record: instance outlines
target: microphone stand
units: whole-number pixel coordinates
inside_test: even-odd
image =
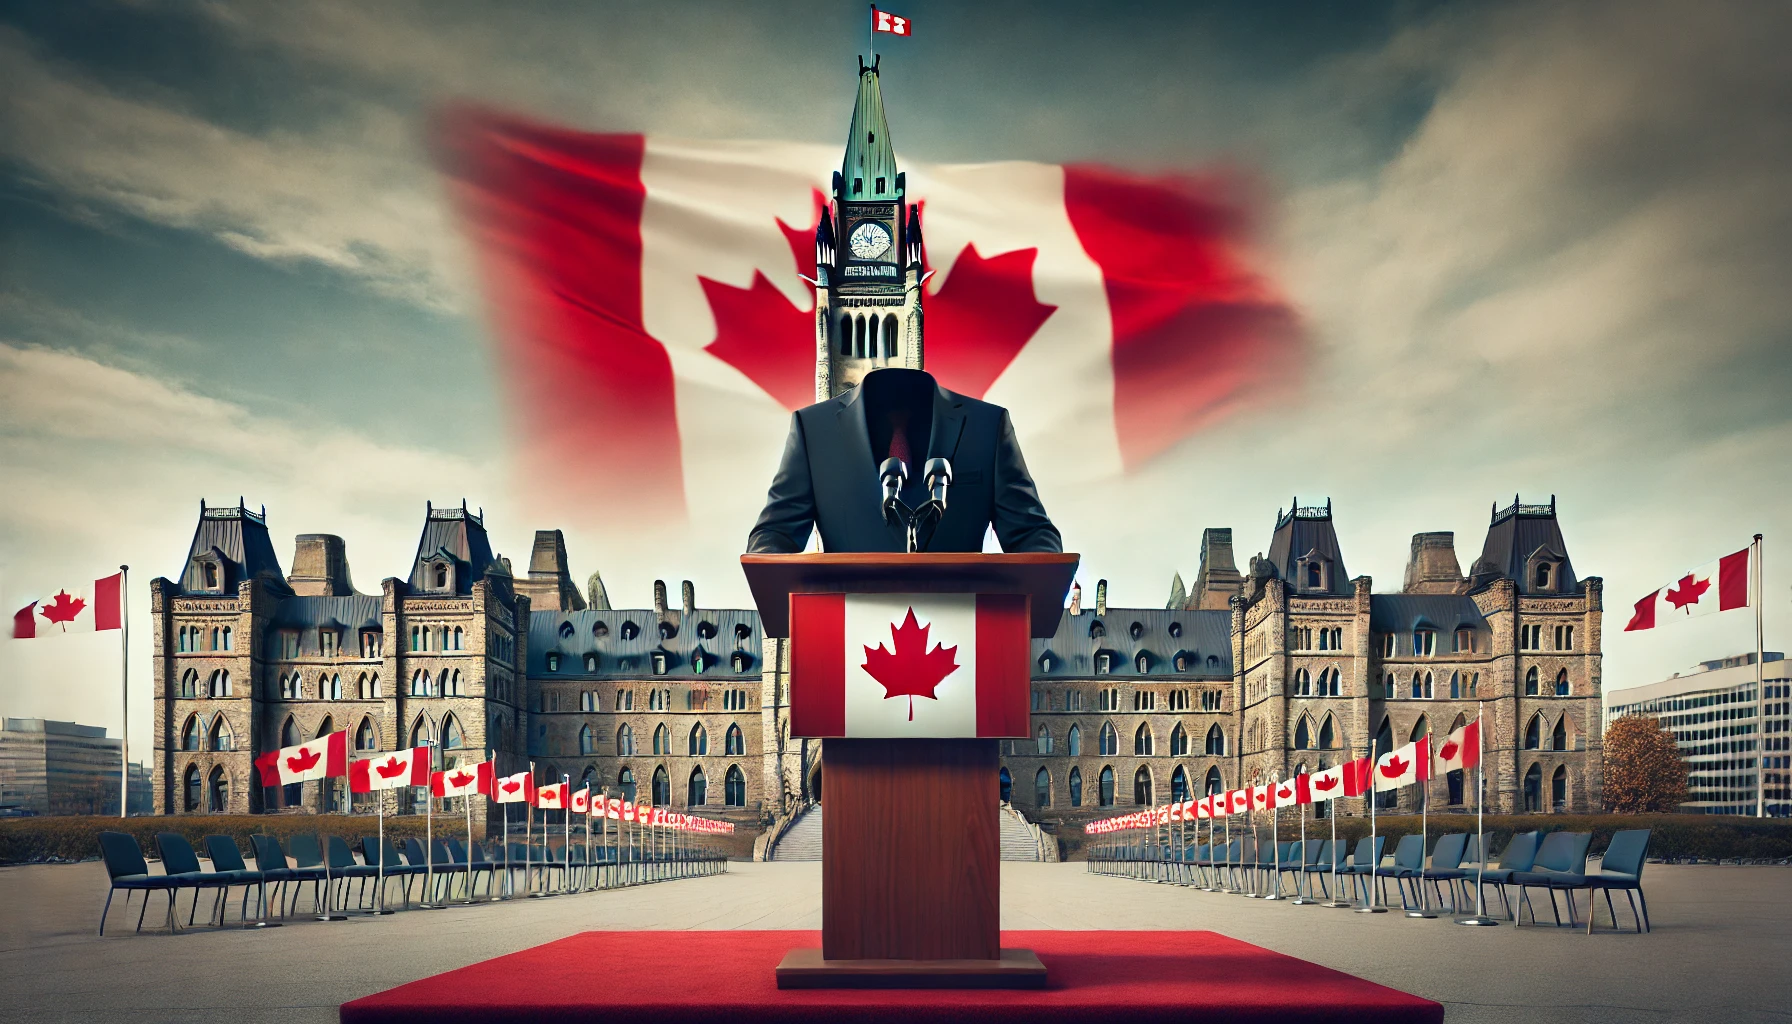
[[[887,524],[904,526],[907,553],[916,553],[925,547],[918,542],[919,529],[930,521],[937,526],[947,508],[947,490],[952,478],[952,470],[948,460],[941,458],[929,459],[924,470],[924,481],[930,497],[918,507],[911,509],[899,495],[908,480],[908,468],[902,460],[893,457],[885,460],[879,470],[883,491],[883,511]]]

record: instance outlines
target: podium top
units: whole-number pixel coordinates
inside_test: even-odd
[[[789,637],[789,593],[984,593],[1025,594],[1031,598],[1031,635],[1037,639],[1054,635],[1081,556],[1070,553],[870,553],[747,554],[740,557],[767,637]]]

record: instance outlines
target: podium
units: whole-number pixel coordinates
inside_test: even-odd
[[[776,969],[779,988],[1042,987],[1046,971],[1032,951],[1000,949],[998,740],[1030,737],[1031,638],[1053,636],[1078,563],[1076,554],[822,553],[743,556],[741,561],[768,636],[790,638],[791,735],[822,741],[823,920],[821,949],[794,949]]]

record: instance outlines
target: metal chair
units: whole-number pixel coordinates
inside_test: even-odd
[[[1506,909],[1509,921],[1515,921],[1512,907],[1506,896],[1505,887],[1515,872],[1530,870],[1536,858],[1541,834],[1536,831],[1514,834],[1504,850],[1498,868],[1486,868],[1480,875],[1480,885],[1492,884],[1497,885],[1502,904]]]
[[[292,879],[295,883],[292,902],[296,904],[297,895],[304,882],[313,883],[314,909],[320,913],[327,913],[330,902],[330,894],[323,892],[324,884],[329,877],[324,868],[322,847],[316,835],[295,835],[289,839],[287,846],[290,850],[293,864]]]
[[[1379,863],[1384,854],[1387,836],[1376,836],[1359,840],[1348,866],[1341,873],[1349,876],[1352,881],[1353,890],[1362,893],[1361,897],[1365,903],[1369,902],[1369,886],[1372,877],[1378,888],[1381,902],[1385,904],[1385,872],[1380,870]]]
[[[132,892],[144,892],[144,899],[136,930],[140,933],[151,892],[164,891],[168,899],[167,915],[171,933],[178,930],[174,912],[175,895],[182,884],[181,880],[165,875],[152,875],[136,839],[125,833],[102,831],[98,836],[100,850],[109,878],[109,888],[97,934],[103,938],[105,923],[113,896],[119,890],[127,891],[127,906]]]
[[[361,884],[360,895],[356,900],[357,908],[365,901],[367,882],[376,878],[379,873],[378,864],[364,864],[356,861],[352,849],[345,838],[338,836],[329,836],[327,842],[331,877],[342,881],[343,909],[348,910],[351,884],[358,879]]]
[[[1465,833],[1454,833],[1441,836],[1434,845],[1429,866],[1422,871],[1420,881],[1431,883],[1433,892],[1437,894],[1440,908],[1443,912],[1452,912],[1458,903],[1457,885],[1468,873],[1461,869],[1462,856],[1470,837]],[[1445,901],[1440,883],[1448,883],[1451,895],[1449,899]]]
[[[246,910],[251,888],[258,890],[258,919],[266,919],[266,879],[262,872],[248,868],[233,837],[219,835],[207,835],[203,841],[215,872],[222,876],[229,876],[232,880],[230,884],[241,884],[244,888],[243,900],[238,914],[245,923],[249,921]],[[227,900],[228,885],[225,894]]]
[[[1392,867],[1388,869],[1387,875],[1395,880],[1397,889],[1401,896],[1403,910],[1413,909],[1413,903],[1422,904],[1422,893],[1417,889],[1423,872],[1424,856],[1424,836],[1415,833],[1401,837],[1397,844]],[[1412,902],[1408,901],[1408,886],[1410,882],[1414,890]]]
[[[211,916],[221,925],[221,912],[225,893],[234,880],[224,876],[203,870],[194,849],[185,837],[178,833],[162,832],[156,834],[156,842],[167,876],[182,879],[182,887],[194,888],[194,897],[189,916],[189,927],[194,923],[200,891],[204,889],[218,890]]]
[[[1555,891],[1563,891],[1567,902],[1569,927],[1577,925],[1574,914],[1573,890],[1587,887],[1585,866],[1592,833],[1553,832],[1545,837],[1530,870],[1513,872],[1511,882],[1520,888],[1520,908],[1531,907],[1533,924],[1537,919],[1528,897],[1529,887],[1541,887],[1549,894],[1556,925],[1562,924],[1555,900]],[[1523,924],[1515,914],[1514,924]]]
[[[1646,860],[1646,853],[1651,833],[1649,829],[1620,830],[1614,833],[1603,857],[1599,873],[1587,876],[1586,885],[1590,889],[1587,930],[1590,936],[1594,925],[1594,912],[1591,890],[1603,890],[1615,930],[1619,928],[1610,893],[1614,889],[1624,891],[1629,900],[1639,933],[1650,930],[1646,901],[1640,883],[1640,875]],[[1640,915],[1637,903],[1641,900]]]

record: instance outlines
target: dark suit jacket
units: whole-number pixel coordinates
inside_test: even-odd
[[[763,510],[748,539],[748,553],[793,553],[805,550],[812,527],[819,529],[824,549],[830,552],[902,552],[906,546],[904,529],[884,522],[878,467],[882,460],[873,458],[862,386],[842,396],[795,411],[783,456]],[[938,552],[979,552],[991,523],[1004,551],[1061,552],[1062,539],[1043,508],[1019,448],[1007,410],[934,386],[927,458],[946,458],[954,469],[944,517],[930,535],[922,531],[923,550]],[[921,473],[926,460],[916,457],[903,498],[912,508],[926,499]]]

